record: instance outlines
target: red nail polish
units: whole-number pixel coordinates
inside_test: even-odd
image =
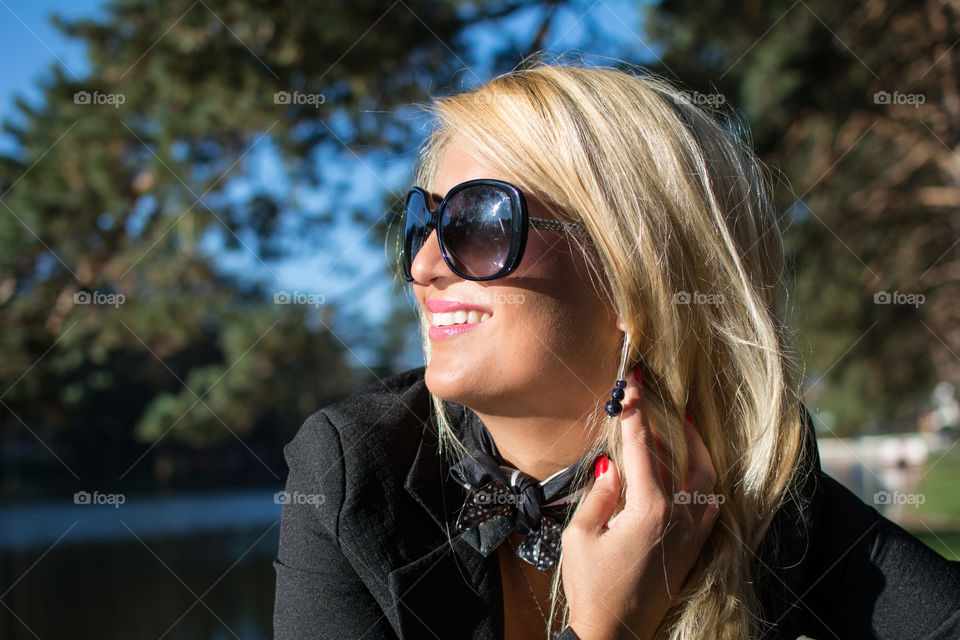
[[[690,422],[691,425],[694,425],[694,420],[689,410],[687,410],[685,416],[686,420]]]
[[[642,386],[643,384],[643,369],[642,364],[637,364],[633,370],[633,374],[638,384]]]
[[[609,467],[609,461],[606,455],[602,455],[602,456],[598,458],[595,464],[595,477],[599,478],[601,476],[606,473]]]

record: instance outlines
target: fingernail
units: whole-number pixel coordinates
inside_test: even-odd
[[[685,416],[686,420],[689,421],[691,425],[695,425],[694,420],[689,410],[687,410]]]
[[[602,455],[596,460],[595,467],[595,477],[598,478],[608,471],[609,465],[609,461],[606,455]]]
[[[643,386],[643,369],[642,364],[638,364],[633,368],[633,373],[634,377],[639,385]]]

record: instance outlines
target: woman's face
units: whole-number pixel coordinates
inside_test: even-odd
[[[623,338],[614,310],[593,291],[583,257],[570,247],[563,234],[530,228],[524,254],[518,268],[505,278],[481,282],[465,280],[455,275],[442,259],[434,229],[411,266],[415,294],[431,326],[431,357],[425,372],[426,386],[437,396],[466,406],[483,415],[510,417],[554,417],[572,419],[605,402],[615,380]],[[484,178],[511,180],[468,155],[455,137],[449,144],[432,190],[435,205],[452,187],[469,179]],[[465,332],[437,336],[435,312],[439,301],[459,302],[491,316]],[[531,217],[557,219],[532,194],[525,194]]]

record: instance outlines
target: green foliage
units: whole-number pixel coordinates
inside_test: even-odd
[[[786,0],[742,5],[671,0],[650,5],[647,23],[664,52],[654,69],[677,77],[698,93],[723,95],[725,105],[743,111],[752,129],[757,153],[780,175],[775,193],[782,227],[786,232],[796,292],[790,317],[799,329],[813,405],[837,416],[837,434],[854,433],[867,423],[894,430],[909,423],[937,380],[949,380],[960,387],[960,342],[955,301],[959,293],[956,210],[960,203],[960,172],[952,150],[960,144],[960,124],[956,95],[957,50],[952,46],[960,37],[960,12],[950,3],[832,3],[825,0],[795,3]],[[875,293],[923,295],[921,304],[875,302]]]
[[[18,101],[19,124],[4,123],[16,142],[16,154],[0,159],[0,347],[0,386],[5,391],[0,429],[27,437],[23,425],[40,434],[73,433],[207,446],[265,431],[284,442],[308,414],[370,378],[370,370],[350,364],[344,344],[332,333],[334,310],[273,304],[268,262],[285,256],[279,231],[285,219],[298,235],[320,237],[340,217],[357,211],[301,211],[287,194],[257,190],[239,199],[228,191],[234,180],[249,174],[248,160],[260,142],[277,148],[290,180],[316,186],[324,182],[317,152],[353,157],[353,147],[394,153],[410,142],[412,122],[394,111],[427,96],[425,90],[450,77],[457,63],[445,46],[464,25],[453,2],[420,3],[415,13],[399,6],[387,16],[378,2],[326,3],[235,1],[207,5],[186,0],[163,2],[128,0],[109,4],[103,19],[58,23],[65,32],[87,44],[91,71],[79,81],[54,68],[44,82],[42,104],[35,109]],[[262,271],[243,281],[226,276],[203,245],[209,238],[221,238],[227,249],[252,252]],[[313,105],[274,99],[285,92],[314,95]],[[357,37],[383,17],[390,23],[367,37]],[[362,211],[368,225],[382,217],[381,210]],[[90,291],[93,305],[74,301]],[[429,31],[417,16],[429,16]]]

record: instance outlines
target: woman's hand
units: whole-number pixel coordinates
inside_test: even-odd
[[[705,445],[690,422],[685,422],[690,464],[685,484],[681,489],[679,478],[671,471],[672,461],[657,443],[646,413],[642,383],[629,374],[621,419],[626,490],[624,509],[611,519],[620,495],[620,477],[617,469],[603,457],[596,462],[596,478],[586,497],[562,535],[562,570],[564,591],[570,607],[569,624],[581,640],[651,639],[671,603],[680,590],[714,524],[719,508],[717,499],[706,499],[714,490],[716,474]],[[674,493],[682,490],[696,498],[675,500]]]

